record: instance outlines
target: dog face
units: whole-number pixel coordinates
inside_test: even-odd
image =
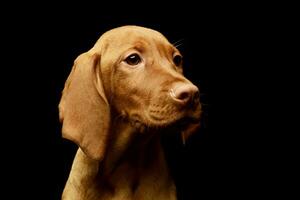
[[[199,122],[201,110],[198,88],[183,76],[182,57],[179,51],[159,32],[146,28],[134,26],[124,26],[113,29],[103,34],[93,48],[77,57],[75,61],[71,72],[65,84],[61,100],[59,105],[60,119],[63,124],[62,131],[64,137],[73,141],[89,156],[95,159],[103,159],[113,126],[112,122],[120,116],[127,121],[140,132],[147,130],[158,130],[182,123],[181,127],[184,139],[194,132]]]
[[[116,29],[107,33],[103,36],[105,43],[102,43],[101,64],[100,63],[104,85],[108,100],[116,112],[129,119],[135,127],[143,129],[144,127],[153,128],[160,128],[169,126],[178,122],[186,120],[199,121],[201,111],[198,88],[183,76],[182,55],[163,35],[156,31],[149,29],[137,27],[121,27],[125,30],[120,34],[120,30]]]

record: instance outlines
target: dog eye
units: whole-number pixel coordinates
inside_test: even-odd
[[[125,59],[125,62],[130,65],[136,65],[140,63],[141,61],[141,59],[139,55],[135,53],[130,55]]]
[[[173,59],[173,61],[176,66],[180,66],[182,63],[182,56],[180,55],[175,55]]]

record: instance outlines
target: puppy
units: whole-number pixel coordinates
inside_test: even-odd
[[[123,26],[104,33],[92,48],[78,57],[66,82],[59,106],[63,137],[75,142],[79,147],[73,163],[71,171],[62,196],[62,200],[176,200],[176,188],[168,169],[160,140],[161,135],[175,129],[181,132],[184,140],[198,128],[200,119],[201,111],[198,88],[183,76],[182,55],[161,33],[151,29],[135,26]]]

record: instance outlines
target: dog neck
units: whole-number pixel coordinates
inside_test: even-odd
[[[162,199],[175,199],[176,193],[175,186],[171,177],[166,163],[162,146],[160,142],[160,134],[156,132],[140,132],[124,119],[116,123],[110,144],[108,144],[107,151],[105,157],[102,161],[96,161],[89,158],[79,149],[76,155],[72,168],[70,176],[72,180],[69,179],[65,189],[72,188],[76,188],[77,196],[85,196],[81,198],[73,196],[74,200],[85,199],[106,199],[104,200],[117,199],[155,199],[159,200]],[[147,190],[147,194],[143,193]]]

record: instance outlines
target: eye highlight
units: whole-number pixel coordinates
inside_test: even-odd
[[[125,60],[126,63],[130,65],[134,65],[132,66],[139,64],[141,62],[141,58],[140,57],[137,53],[132,53],[134,54],[130,54]]]
[[[182,56],[177,54],[177,56],[176,54],[173,58],[173,61],[176,66],[180,66],[182,63]]]

